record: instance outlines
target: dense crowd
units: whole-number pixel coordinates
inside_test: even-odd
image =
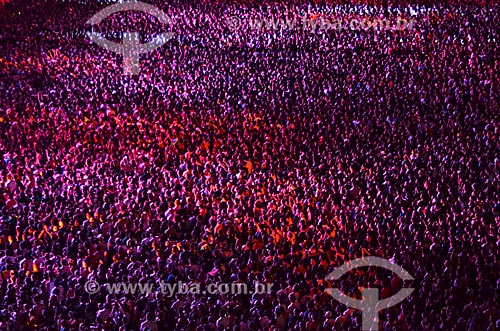
[[[173,18],[173,25],[164,25],[142,13],[116,13],[94,28],[119,41],[119,31],[140,31],[145,36],[171,30],[176,36],[154,52],[141,56],[139,76],[122,75],[122,57],[99,47],[78,31],[89,31],[86,21],[107,4],[72,1],[12,1],[0,7],[0,227],[0,330],[157,330],[196,331],[361,330],[361,311],[342,305],[324,291],[332,286],[360,299],[360,288],[379,287],[382,298],[391,296],[407,285],[416,289],[403,303],[380,312],[380,330],[451,331],[492,331],[500,329],[499,295],[500,149],[500,64],[499,5],[495,2],[440,1],[430,5],[385,0],[365,5],[362,1],[317,2],[181,2],[149,1]],[[104,286],[95,294],[84,287],[89,280],[104,283],[211,283],[272,283],[272,292],[257,294],[141,294],[109,293]],[[414,19],[413,28],[383,30],[257,29],[246,23],[255,17],[278,19],[286,17],[314,19]],[[405,285],[395,274],[375,268],[360,268],[333,282],[325,279],[338,265],[363,256],[379,256],[400,265],[416,279]],[[237,29],[227,27],[228,18],[237,16],[242,23]]]

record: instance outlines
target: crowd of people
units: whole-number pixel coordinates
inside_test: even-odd
[[[383,299],[409,285],[416,290],[400,304],[379,312],[379,330],[434,331],[499,331],[500,113],[500,6],[494,1],[438,1],[434,2],[382,1],[256,1],[234,2],[200,1],[147,1],[171,16],[173,24],[165,25],[142,13],[115,13],[93,28],[84,23],[107,4],[101,1],[11,1],[0,7],[0,217],[0,330],[141,330],[196,331],[361,330],[361,312],[338,302],[324,290],[335,287],[355,298],[361,298],[361,288],[379,288]],[[139,76],[122,75],[122,57],[95,45],[81,32],[94,28],[119,41],[122,31],[141,31],[145,40],[156,33],[172,31],[175,37],[156,50],[141,56]],[[272,284],[272,292],[248,294],[196,293],[110,293],[105,286],[90,294],[88,281],[99,283],[157,284],[196,283],[203,288],[212,283]],[[299,18],[415,20],[411,29],[333,29],[257,28],[247,23],[256,17],[262,19]],[[392,273],[376,268],[360,268],[333,282],[325,278],[346,261],[368,256],[386,258],[408,271],[415,280],[407,285]],[[228,19],[238,17],[241,26],[228,28]]]

